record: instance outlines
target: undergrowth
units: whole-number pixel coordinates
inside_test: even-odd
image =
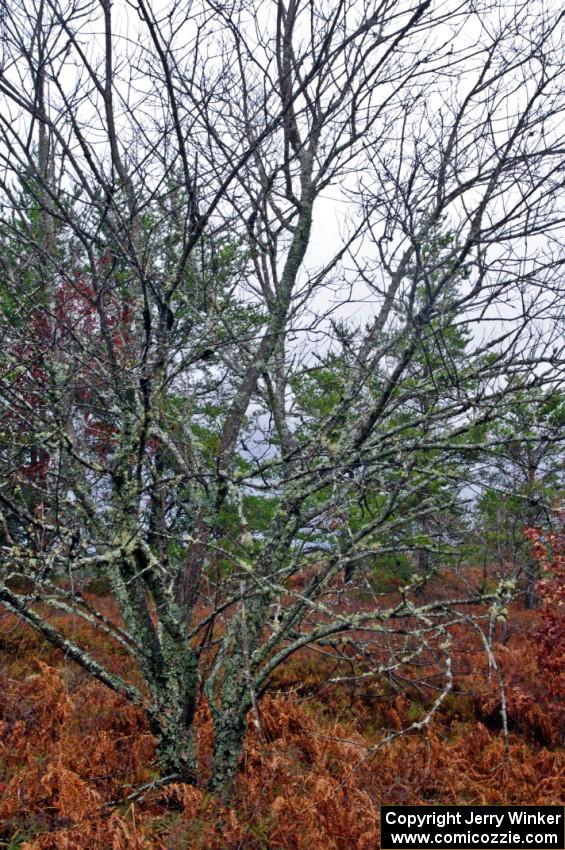
[[[401,736],[379,749],[381,738],[422,718],[434,697],[416,684],[401,692],[396,682],[324,684],[325,659],[307,651],[284,666],[260,705],[260,728],[250,721],[242,764],[229,807],[204,790],[211,759],[212,726],[205,704],[200,707],[197,723],[202,787],[177,784],[151,788],[157,776],[154,742],[141,713],[61,659],[30,632],[7,616],[0,622],[0,847],[17,850],[264,850],[372,850],[379,845],[379,807],[381,803],[561,804],[565,759],[563,736],[565,617],[563,602],[563,554],[531,533],[547,574],[540,586],[545,606],[534,614],[520,613],[498,628],[495,655],[505,684],[508,737],[503,736],[500,697],[485,655],[475,650],[462,633],[457,650],[455,686],[424,734]],[[117,671],[127,660],[118,653],[110,660]],[[144,785],[150,788],[133,802],[127,797]],[[103,642],[97,648],[106,658],[112,650]]]

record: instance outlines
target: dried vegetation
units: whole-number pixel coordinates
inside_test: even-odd
[[[379,843],[379,803],[559,804],[564,783],[565,628],[563,540],[542,541],[536,530],[529,530],[532,541],[546,574],[539,586],[545,603],[537,613],[513,610],[507,623],[496,626],[495,656],[505,684],[509,737],[503,735],[499,692],[486,656],[462,632],[456,656],[455,687],[424,734],[401,735],[384,748],[374,748],[380,739],[422,717],[435,696],[416,683],[401,692],[395,684],[347,682],[328,687],[326,661],[307,652],[288,663],[260,706],[260,728],[251,716],[245,750],[231,805],[225,805],[204,790],[211,757],[212,725],[204,703],[200,708],[198,724],[202,788],[178,784],[151,788],[134,800],[127,800],[134,790],[152,783],[156,775],[154,742],[141,713],[61,659],[33,633],[6,616],[1,622],[0,727],[0,846],[25,850],[289,850],[373,850]],[[97,649],[116,670],[129,661],[91,634]]]

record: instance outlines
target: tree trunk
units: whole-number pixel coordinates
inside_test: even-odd
[[[540,598],[536,590],[536,584],[540,577],[539,564],[532,558],[528,556],[524,569],[525,577],[525,585],[524,604],[526,609],[533,610],[538,608],[540,603]]]
[[[419,549],[417,555],[417,570],[419,575],[423,577],[428,577],[431,571],[432,566],[431,563],[430,552],[426,549]]]
[[[188,726],[181,722],[175,723],[169,720],[163,722],[162,718],[154,717],[151,721],[151,728],[156,738],[158,763],[163,777],[177,777],[180,781],[196,785],[198,778],[198,768],[196,752],[196,737],[194,727],[192,723]]]
[[[246,729],[246,710],[243,714],[241,710],[234,713],[222,713],[217,715],[214,720],[214,745],[213,752],[212,773],[209,784],[210,790],[216,793],[226,801],[229,797],[237,770],[240,757],[242,752]]]
[[[198,671],[197,660],[190,650],[181,644],[175,649],[174,643],[166,647],[165,660],[169,675],[156,676],[150,684],[154,697],[154,706],[150,720],[152,731],[156,738],[157,754],[160,770],[163,776],[177,776],[181,781],[196,785],[199,777],[194,720],[197,705],[198,687]]]

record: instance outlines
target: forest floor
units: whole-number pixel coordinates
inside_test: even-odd
[[[330,660],[307,650],[285,665],[260,705],[260,729],[250,720],[244,754],[231,805],[223,805],[205,790],[212,736],[210,717],[203,706],[198,715],[198,739],[203,788],[177,784],[154,790],[132,803],[125,800],[133,789],[156,778],[154,741],[141,714],[60,656],[31,631],[7,615],[0,617],[0,847],[16,850],[330,850],[374,850],[379,847],[379,804],[562,804],[565,779],[563,662],[565,626],[563,596],[547,592],[544,608],[533,613],[513,605],[506,623],[496,624],[495,655],[503,678],[507,705],[508,735],[503,734],[498,680],[480,647],[463,634],[455,650],[454,687],[424,731],[399,736],[382,748],[378,742],[424,717],[437,694],[417,681],[401,689],[399,681],[325,683],[331,676]],[[73,635],[88,644],[115,670],[124,670],[130,659],[83,626],[72,623]]]

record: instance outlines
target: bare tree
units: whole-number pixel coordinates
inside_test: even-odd
[[[394,600],[358,607],[354,587],[370,580],[373,561],[385,551],[419,549],[407,533],[407,517],[423,526],[436,508],[432,484],[446,480],[464,486],[450,460],[485,448],[479,427],[531,386],[555,388],[563,378],[562,317],[563,13],[540,2],[501,4],[289,0],[173,3],[38,0],[25,6],[9,0],[4,6],[0,178],[2,198],[0,535],[2,546],[0,601],[100,681],[144,708],[157,737],[162,774],[198,782],[193,723],[197,701],[204,693],[215,721],[213,788],[226,788],[237,766],[247,720],[278,666],[302,647],[318,644],[337,655],[355,652],[360,675],[379,675],[429,651],[446,666],[442,694],[450,687],[449,630],[478,599],[413,601],[423,576],[416,575]],[[52,625],[51,610],[73,611],[121,644],[140,668],[143,688],[118,677]],[[110,622],[80,590],[92,574],[106,575],[122,619]],[[449,330],[466,327],[465,358],[450,356]],[[401,623],[403,639],[385,658],[380,651]],[[342,572],[355,577],[347,592],[335,592]],[[434,368],[413,368],[428,352]]]

